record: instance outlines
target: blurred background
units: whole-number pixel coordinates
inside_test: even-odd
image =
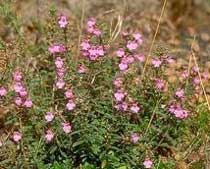
[[[10,18],[6,18],[11,16],[16,17],[19,23],[20,29],[24,33],[24,37],[29,39],[33,42],[37,42],[37,36],[42,37],[42,30],[40,29],[40,25],[49,21],[49,10],[56,9],[58,10],[58,14],[63,13],[69,16],[70,20],[72,20],[72,25],[79,33],[83,24],[88,17],[95,17],[100,20],[106,21],[108,25],[115,25],[120,16],[123,22],[122,28],[125,29],[137,30],[142,32],[148,44],[150,44],[158,23],[158,19],[160,15],[164,2],[164,0],[58,0],[0,0],[0,13],[1,11],[0,20],[0,37],[5,41],[9,42],[15,39],[16,33],[9,23]],[[210,58],[209,52],[210,48],[210,0],[167,0],[167,4],[165,8],[157,38],[156,39],[156,44],[163,45],[175,50],[175,53],[181,57],[186,55],[190,47],[189,41],[194,35],[196,36],[195,51],[199,53],[199,60],[205,64],[210,64],[206,63]],[[5,12],[12,14],[6,17]],[[76,35],[71,38],[79,38]]]

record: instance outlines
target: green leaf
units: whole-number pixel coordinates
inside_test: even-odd
[[[117,169],[127,169],[127,167],[126,166],[122,166]]]

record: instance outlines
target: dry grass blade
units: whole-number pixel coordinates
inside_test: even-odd
[[[144,73],[145,75],[146,68],[148,64],[149,59],[151,55],[152,50],[154,45],[155,39],[156,41],[157,34],[159,30],[160,24],[161,21],[166,7],[167,1],[168,0],[164,0],[164,1],[161,12],[158,22],[155,33],[153,37],[153,39],[151,45],[149,49],[149,51],[147,55],[145,63],[143,69],[142,74],[142,78],[144,78]]]
[[[198,74],[200,82],[201,87],[206,101],[208,108],[209,112],[210,110],[210,105],[206,92],[203,81],[201,75],[199,67],[195,54],[193,50],[193,48],[191,48],[191,51],[192,55],[195,65],[198,69]],[[193,46],[195,41],[194,39],[192,46]],[[194,38],[195,40],[195,35]]]
[[[109,42],[111,42],[115,40],[117,38],[121,31],[122,27],[122,25],[123,21],[122,16],[120,16],[119,14],[117,23],[114,29],[114,31],[111,31],[110,29],[110,34],[111,34]]]

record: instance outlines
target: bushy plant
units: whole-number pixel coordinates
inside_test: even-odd
[[[190,119],[195,118],[197,104],[196,97],[202,94],[201,82],[205,83],[209,78],[208,73],[202,73],[196,64],[189,65],[176,70],[175,75],[175,80],[171,80],[168,72],[176,63],[176,57],[172,57],[169,51],[158,47],[151,58],[142,52],[145,37],[140,33],[131,31],[122,31],[116,41],[111,43],[109,29],[106,24],[97,22],[95,18],[88,18],[80,44],[80,55],[75,49],[75,44],[71,38],[73,34],[69,18],[64,15],[58,15],[52,10],[49,22],[43,29],[46,38],[38,44],[30,45],[22,38],[13,48],[17,57],[9,63],[6,73],[1,78],[0,97],[1,107],[7,112],[2,123],[4,128],[2,133],[1,142],[0,166],[8,168],[63,168],[80,168],[89,169],[102,168],[113,169],[165,167],[173,168],[175,164],[164,164],[161,160],[160,156],[171,157],[176,148],[180,144],[188,126]],[[3,41],[2,53],[10,54],[9,46]],[[34,53],[32,61],[27,60],[27,51]],[[200,117],[202,126],[205,118]],[[28,50],[25,46],[30,46]]]

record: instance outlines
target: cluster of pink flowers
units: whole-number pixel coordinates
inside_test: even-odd
[[[74,110],[76,106],[74,93],[73,92],[71,89],[67,89],[69,90],[66,90],[64,94],[65,94],[65,97],[68,101],[66,105],[66,109],[70,111]]]
[[[68,24],[68,21],[66,16],[65,15],[61,15],[58,19],[58,23],[60,28],[66,28]]]
[[[51,142],[53,139],[55,135],[54,132],[50,129],[48,129],[45,134],[45,139],[47,143]],[[69,124],[71,123],[66,122],[62,122],[61,125],[64,132],[64,133],[68,134],[71,132],[72,128],[73,127]],[[55,117],[55,115],[51,112],[46,112],[46,113],[44,117],[47,123],[48,123],[52,122]]]
[[[198,88],[200,84],[201,80],[198,74],[199,70],[200,71],[198,67],[197,66],[193,66],[191,70],[190,69],[188,73],[188,70],[185,70],[181,73],[180,80],[185,80],[190,77],[191,79],[192,77],[192,82],[194,86],[194,87]],[[209,78],[209,73],[207,72],[200,72],[202,80],[208,80]]]
[[[181,71],[180,80],[186,80],[189,76],[189,74],[187,70],[184,70],[182,73]]]
[[[15,102],[15,103],[18,107],[22,107],[31,108],[33,106],[33,102],[31,100],[28,95],[28,93],[23,83],[23,77],[22,73],[18,70],[17,70],[13,73],[13,77],[14,85],[13,87],[16,94],[14,102]]]
[[[103,46],[101,45],[92,44],[89,40],[83,40],[80,46],[81,46],[82,54],[85,57],[92,61],[94,61],[101,57],[103,57],[105,54],[105,50]]]
[[[143,41],[142,36],[140,33],[133,33],[132,36],[131,40],[128,41],[126,45],[127,49],[129,49],[129,51],[131,51],[136,50],[141,44],[142,46]]]
[[[177,118],[179,119],[183,119],[187,118],[189,113],[188,111],[183,109],[182,104],[184,100],[185,94],[185,93],[184,89],[180,88],[178,88],[175,92],[175,96],[174,94],[176,101],[173,101],[173,103],[169,105],[168,111]]]
[[[165,65],[169,64],[174,63],[174,59],[170,56],[166,55],[163,55],[158,58],[152,58],[151,63],[152,64],[154,68],[159,68],[163,65]],[[166,88],[166,82],[162,79],[157,77],[157,78],[154,79],[155,88],[159,91],[164,91]]]
[[[188,78],[194,87],[195,91],[195,94],[199,94],[197,95],[201,94],[202,91],[200,89],[201,79],[203,82],[207,82],[208,79],[209,81],[209,73],[207,72],[201,72],[197,66],[193,66],[192,68],[188,70],[184,70],[181,74],[180,76],[180,80],[184,82],[187,78]],[[200,72],[200,77],[199,75]]]
[[[135,50],[143,43],[142,37],[140,33],[133,33],[131,37],[132,40],[128,40],[128,41],[125,48],[119,48],[116,52],[116,56],[120,58],[119,69],[122,71],[124,71],[128,69],[130,64],[132,64],[135,60],[139,62],[144,62],[145,58],[144,55],[140,54],[135,54],[134,51]],[[126,36],[129,36],[127,33]]]
[[[154,68],[158,68],[162,66],[162,65],[166,65],[169,64],[174,63],[174,59],[170,56],[166,55],[164,55],[158,58],[152,58],[151,63],[152,64]]]
[[[188,117],[188,111],[184,109],[183,108],[179,103],[174,103],[170,105],[168,110],[170,110],[168,111],[176,117],[176,118],[180,119],[184,119]]]
[[[45,134],[45,138],[44,136],[46,142],[48,143],[52,142],[53,138],[54,140],[55,133],[50,129],[48,129]],[[62,122],[64,123],[61,123],[62,127],[62,129],[64,132],[64,133],[68,134],[72,131],[72,127],[70,123],[66,122]]]
[[[102,34],[101,30],[97,27],[96,20],[95,18],[90,18],[87,22],[86,28],[87,32],[91,34],[96,36],[100,36]]]
[[[0,87],[0,98],[3,97],[5,97],[7,93],[7,91],[5,87]]]
[[[87,21],[87,32],[90,33],[90,36],[86,39],[82,41],[80,45],[81,49],[82,55],[92,61],[94,61],[105,55],[105,49],[106,47],[102,45],[98,45],[98,44],[92,42],[91,39],[92,37],[96,36],[99,40],[100,42],[99,36],[101,36],[101,30],[98,29],[96,25],[96,20],[93,18],[92,18]]]
[[[56,75],[55,81],[55,85],[57,89],[64,89],[66,83],[64,79],[67,69],[65,66],[64,59],[58,56],[58,57],[55,58]],[[73,90],[66,90],[65,93],[65,98],[68,99],[68,103],[66,105],[67,110],[73,110],[76,106],[74,99],[74,95],[72,91]],[[83,66],[83,70],[80,70],[82,74],[83,73],[85,72],[85,68]],[[82,69],[81,67],[80,69]]]
[[[61,45],[53,45],[48,48],[48,51],[55,56],[55,60],[54,60],[56,71],[55,83],[55,87],[58,89],[65,89],[66,82],[65,81],[65,77],[67,69],[65,65],[65,60],[58,55],[63,54],[61,53],[66,52],[66,50],[65,46],[60,44]],[[76,106],[75,102],[74,101],[74,95],[72,91],[70,90],[66,90],[64,94],[65,94],[65,98],[68,99],[68,103],[66,105],[66,109],[69,110],[73,110]],[[47,143],[49,143],[54,139],[55,135],[56,134],[52,131],[53,130],[48,128],[45,134],[45,139]],[[62,122],[61,124],[63,132],[67,134],[71,132],[72,128],[71,124],[67,122]],[[60,17],[58,23],[61,29],[62,28],[66,28],[67,24],[68,24],[67,17],[63,15],[61,16]],[[51,112],[47,112],[45,115],[45,119],[47,123],[48,123],[52,122],[55,117],[54,113]],[[84,73],[85,71],[80,69],[81,73]]]
[[[192,68],[191,77],[193,78],[192,81],[192,82],[196,89],[198,89],[200,84],[200,77],[199,79],[198,72],[200,71],[198,67],[197,66],[193,66]]]
[[[159,91],[164,91],[165,87],[165,83],[164,80],[160,79],[161,78],[156,78],[155,81],[155,88]]]
[[[61,44],[54,44],[50,46],[49,47],[48,49],[49,53],[53,54],[57,54],[65,52],[66,50],[65,46]]]
[[[175,93],[175,96],[179,99],[183,100],[184,98],[184,89],[177,89]]]
[[[64,63],[64,59],[63,59],[60,57],[56,57],[55,60],[56,74],[55,85],[57,88],[58,89],[63,89],[65,85],[65,81],[64,79],[66,71],[67,70]]]
[[[138,113],[140,111],[140,107],[139,107],[138,103],[135,102],[129,103],[126,102],[127,92],[126,92],[122,89],[122,85],[123,83],[122,78],[119,77],[115,79],[113,83],[115,88],[114,98],[115,104],[115,106],[113,106],[117,109],[116,110],[125,112],[128,111],[129,111],[133,113]]]

